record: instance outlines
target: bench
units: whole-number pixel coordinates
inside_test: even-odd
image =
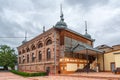
[[[115,74],[119,72],[120,72],[120,67],[118,68],[116,68],[115,73]]]

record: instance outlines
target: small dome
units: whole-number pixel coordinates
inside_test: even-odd
[[[62,5],[59,7],[61,7],[61,11],[60,11],[61,13],[60,17],[60,21],[57,22],[55,26],[57,28],[67,28],[67,24],[64,22],[64,18],[63,15],[64,17],[62,10]]]
[[[91,39],[91,35],[87,33],[83,36],[85,36],[87,38]]]
[[[55,27],[58,28],[67,28],[67,25],[64,21],[60,20],[60,21],[56,23]]]
[[[27,42],[27,40],[23,40],[22,43],[23,44]]]

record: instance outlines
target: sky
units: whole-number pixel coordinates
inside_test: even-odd
[[[29,40],[33,38],[42,33],[43,26],[45,26],[46,30],[47,30],[54,26],[60,19],[60,4],[62,4],[64,17],[65,21],[69,28],[78,32],[82,34],[85,34],[85,21],[87,21],[88,31],[88,32],[94,40],[95,39],[94,45],[96,48],[96,46],[105,44],[111,46],[115,45],[120,44],[120,1],[118,0],[0,0],[0,43],[1,45],[5,44],[15,48],[21,45],[23,40],[24,40],[25,34],[26,31],[27,33],[27,40]]]

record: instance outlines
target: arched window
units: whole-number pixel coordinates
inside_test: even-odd
[[[43,46],[43,44],[42,43],[38,43],[38,48],[44,47]]]
[[[21,51],[19,51],[19,56],[21,53]]]
[[[35,60],[35,55],[36,54],[32,53],[32,62],[36,61]]]
[[[25,53],[25,50],[23,48],[22,53]]]
[[[26,48],[26,51],[29,52],[31,50],[28,48]]]
[[[23,63],[25,63],[25,56],[23,56]]]
[[[21,64],[21,57],[19,57],[19,64]]]
[[[32,45],[31,48],[33,50],[37,49],[36,48],[35,45]]]
[[[52,40],[50,38],[48,41],[47,39],[46,45],[48,45],[52,44]]]
[[[42,59],[42,53],[43,52],[39,51],[38,56],[39,61],[43,60]]]
[[[47,60],[50,60],[51,56],[51,52],[49,47],[47,50]]]
[[[27,54],[27,63],[29,63],[29,54]]]

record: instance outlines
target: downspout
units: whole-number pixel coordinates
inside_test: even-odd
[[[103,57],[103,71],[105,71],[104,60],[104,51],[102,55]]]
[[[86,47],[86,51],[87,59],[87,66],[88,64],[88,51]],[[88,69],[88,65],[87,68],[87,74],[89,72]]]
[[[98,53],[96,51],[97,55],[97,62],[96,71],[99,72],[98,60]]]
[[[54,70],[55,76],[56,74],[56,32],[55,30],[54,37],[54,68],[55,66]]]

